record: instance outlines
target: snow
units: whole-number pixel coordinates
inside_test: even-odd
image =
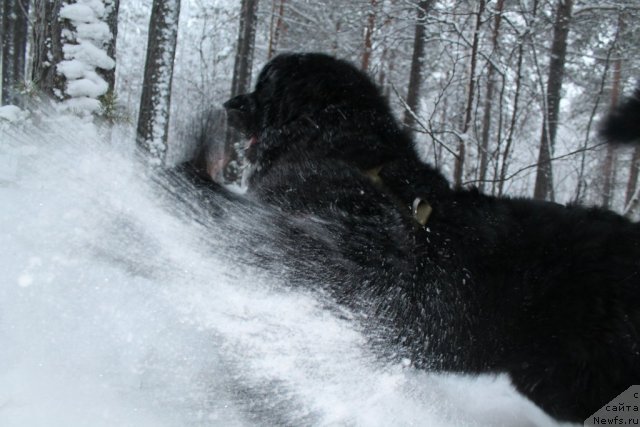
[[[91,39],[102,40],[106,42],[110,41],[112,37],[109,27],[105,22],[94,22],[85,24],[78,23],[76,27],[76,33],[80,39]]]
[[[76,59],[72,59],[61,62],[57,67],[57,71],[65,76],[68,80],[78,79],[82,78],[86,72],[93,69],[84,62]]]
[[[73,59],[81,61],[88,65],[106,70],[112,69],[115,65],[115,63],[113,59],[107,56],[106,52],[92,43],[87,41],[80,40],[78,44],[67,44],[63,46],[63,51],[65,55],[65,58]]]
[[[3,106],[0,106],[0,120],[5,120],[9,122],[15,122],[23,120],[28,117],[28,112],[21,110],[18,106],[12,105],[7,105]]]
[[[133,140],[115,146],[101,141],[94,126],[75,118],[43,117],[42,129],[8,128],[0,131],[0,158],[13,158],[20,168],[0,182],[0,366],[0,426],[243,426],[247,425],[460,426],[547,426],[555,423],[513,390],[506,377],[471,377],[432,375],[401,365],[380,365],[363,345],[364,339],[344,317],[336,317],[316,296],[286,288],[278,273],[249,268],[253,250],[243,236],[257,233],[267,245],[271,235],[263,212],[234,210],[234,219],[220,223],[199,210],[188,189],[159,184],[151,177],[159,175],[135,160]]]
[[[67,94],[75,98],[84,96],[91,98],[97,98],[100,96],[105,94],[108,90],[108,84],[96,73],[91,71],[85,73],[84,78],[76,80],[69,81],[67,87]]]
[[[101,104],[99,100],[87,97],[79,97],[77,98],[72,98],[65,100],[63,106],[65,110],[73,112],[81,116],[87,117],[91,113],[100,110]]]
[[[82,0],[71,4],[65,4],[61,7],[60,14],[61,19],[69,20],[73,30],[65,29],[63,33],[64,42],[63,47],[64,60],[57,65],[57,72],[65,77],[67,82],[65,94],[71,98],[63,100],[63,106],[70,110],[82,115],[87,115],[98,110],[100,105],[97,99],[108,91],[108,84],[96,71],[96,69],[109,70],[115,68],[115,61],[107,55],[105,48],[112,39],[112,35],[107,24],[101,20],[105,15],[105,8],[102,0]]]
[[[94,21],[97,17],[95,12],[89,5],[78,2],[80,3],[69,4],[65,4],[61,7],[60,12],[60,17],[63,19],[67,19],[75,21],[86,22],[90,22]]]

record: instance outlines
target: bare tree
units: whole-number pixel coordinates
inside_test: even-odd
[[[231,98],[248,91],[250,84],[255,42],[255,36],[257,21],[258,0],[242,0],[240,12],[240,17],[238,37],[232,82],[231,93]],[[238,152],[233,145],[237,138],[237,133],[229,127],[225,142],[225,158],[227,162],[224,172],[225,178],[229,181],[236,181],[240,174],[240,166],[238,162],[239,157]]]
[[[366,72],[369,68],[372,53],[373,41],[373,33],[375,28],[377,0],[370,0],[370,8],[368,13],[367,24],[365,28],[365,33],[364,48],[362,56],[361,68]]]
[[[632,161],[631,159],[629,178],[628,177],[627,187],[625,195],[625,206],[629,204],[637,190],[637,183],[640,170],[640,149],[637,145],[633,150]]]
[[[598,91],[588,120],[580,157],[580,165],[578,171],[577,182],[574,200],[575,203],[579,204],[583,203],[587,193],[586,170],[587,155],[589,151],[589,143],[594,122],[603,95],[605,91],[605,87],[610,66],[613,51],[617,49],[617,41],[618,37],[616,36],[607,51],[604,61],[603,69]],[[611,93],[619,93],[618,88]],[[618,99],[612,99],[616,104]]]
[[[404,124],[408,127],[413,127],[415,123],[414,115],[411,113],[417,113],[418,103],[418,97],[420,90],[424,60],[425,44],[425,34],[426,18],[434,0],[421,0],[417,5],[417,14],[414,35],[414,41],[407,92],[406,104],[410,111],[405,111],[404,116]]]
[[[602,205],[607,208],[611,206],[612,192],[612,188],[615,176],[614,166],[615,156],[614,148],[610,143],[606,148],[606,152],[602,172],[603,176],[602,199]],[[622,63],[622,59],[618,56],[613,62],[613,78],[610,104],[612,109],[617,106],[620,92],[621,73]],[[626,194],[629,198],[633,195],[634,191],[631,191],[631,194]],[[633,175],[633,168],[630,173]]]
[[[283,15],[284,17],[284,10],[285,0],[273,0],[272,5],[272,13],[270,21],[269,40],[267,56],[267,59],[270,59],[276,54],[280,35],[285,31]],[[276,11],[276,3],[278,3],[277,12]]]
[[[153,164],[159,164],[164,161],[167,149],[167,137],[169,121],[171,88],[172,84],[173,66],[175,54],[180,6],[180,0],[154,0],[150,20],[144,78],[137,129],[137,141],[138,147],[148,154]]]
[[[625,196],[625,206],[629,205],[637,190],[637,183],[640,172],[640,148],[636,145],[633,149],[633,151]],[[618,50],[618,55],[614,78],[614,87],[612,91],[612,96],[611,107],[615,108],[619,102],[621,76],[622,54],[622,48],[620,45],[620,41],[618,36],[616,36],[616,47]],[[618,34],[622,33],[626,30],[624,13],[620,11],[618,19]]]
[[[508,131],[504,149],[502,155],[502,161],[500,169],[498,187],[498,195],[502,197],[504,190],[504,185],[506,180],[509,163],[509,158],[512,151],[514,136],[516,129],[516,124],[519,111],[523,77],[522,74],[522,67],[524,55],[524,40],[521,40],[518,49],[517,63],[515,72],[516,78],[515,82],[514,95],[512,103],[513,104]]]
[[[554,200],[551,158],[553,151],[558,124],[560,100],[565,68],[568,35],[570,30],[571,14],[574,0],[558,0],[553,32],[553,38],[550,55],[549,73],[547,83],[542,132],[538,158],[538,163],[534,192],[534,198],[542,200]]]
[[[238,38],[232,81],[231,96],[236,96],[247,91],[249,87],[250,83],[255,42],[256,21],[258,4],[258,0],[242,0]]]
[[[476,87],[476,71],[480,28],[482,24],[482,17],[485,7],[485,0],[479,0],[478,5],[471,49],[471,54],[469,68],[469,78],[467,88],[467,95],[461,132],[461,136],[458,143],[458,150],[455,162],[454,173],[454,183],[456,187],[462,186],[462,181],[466,152],[466,143],[465,139],[469,133],[472,118],[474,99]]]
[[[479,184],[480,191],[484,191],[487,172],[489,153],[489,137],[492,123],[492,108],[494,101],[494,93],[496,81],[495,72],[496,74],[496,68],[493,62],[489,61],[489,66],[482,124],[482,129],[480,151]],[[494,12],[494,24],[492,34],[492,47],[493,53],[497,51],[499,42],[498,41],[502,16],[505,0],[498,0]]]
[[[28,33],[29,0],[3,0],[2,11],[2,104],[20,104],[19,98],[20,86],[25,80],[25,67]]]

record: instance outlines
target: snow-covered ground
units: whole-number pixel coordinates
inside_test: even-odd
[[[280,425],[427,426],[532,426],[555,425],[548,417],[512,390],[507,378],[439,376],[397,366],[382,366],[364,349],[362,336],[346,321],[326,311],[315,297],[286,289],[277,275],[248,267],[252,248],[243,243],[243,230],[270,233],[254,213],[238,212],[222,224],[195,210],[188,209],[190,194],[157,186],[131,154],[133,141],[102,142],[92,126],[58,119],[44,119],[38,131],[0,126],[0,426],[189,426]]]

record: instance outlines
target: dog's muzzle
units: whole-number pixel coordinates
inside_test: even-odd
[[[227,114],[228,125],[248,135],[252,134],[252,126],[255,122],[255,103],[250,95],[246,94],[243,94],[230,99],[223,104]]]

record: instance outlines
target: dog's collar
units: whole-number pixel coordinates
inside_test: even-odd
[[[425,200],[419,197],[414,199],[412,206],[412,213],[414,218],[420,225],[425,226],[433,210],[432,206]]]
[[[380,165],[380,166],[375,167],[365,171],[365,175],[372,181],[377,184],[381,184],[382,180],[379,174],[381,174],[380,173],[384,167],[384,165]]]
[[[414,220],[422,226],[426,225],[433,210],[432,206],[425,200],[417,196],[412,203],[411,212]],[[384,164],[364,171],[364,173],[375,185],[385,185],[380,175],[380,173],[385,166]]]

